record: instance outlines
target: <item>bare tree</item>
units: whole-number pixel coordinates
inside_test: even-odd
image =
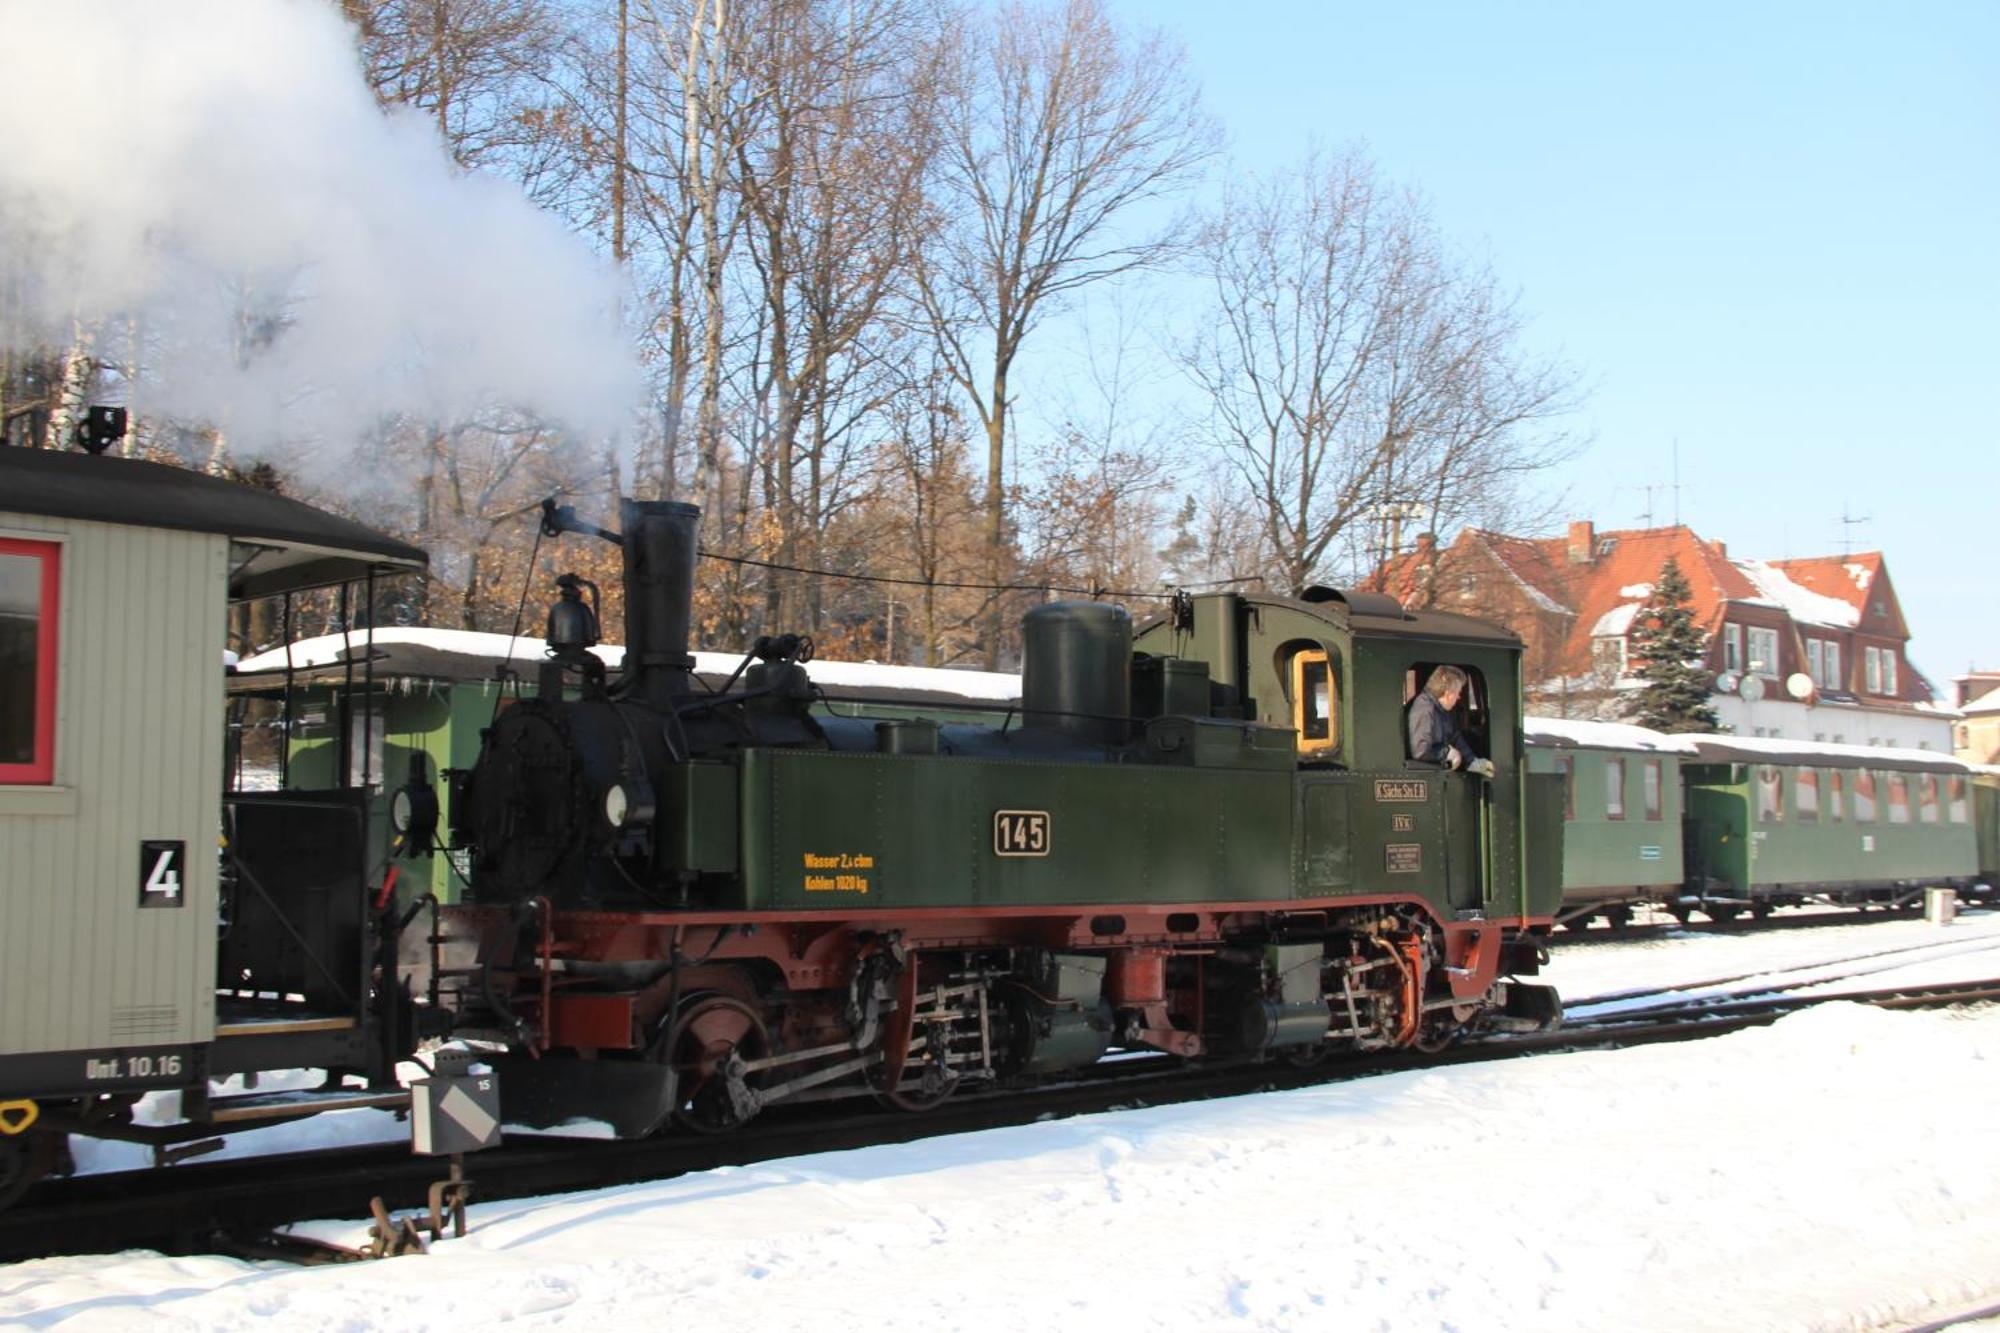
[[[1229,190],[1199,239],[1197,267],[1211,290],[1211,315],[1177,351],[1181,364],[1209,401],[1211,420],[1260,518],[1266,567],[1274,582],[1295,591],[1324,576],[1333,557],[1372,521],[1436,527],[1504,497],[1522,478],[1560,457],[1558,443],[1531,430],[1567,407],[1572,381],[1562,369],[1532,364],[1517,348],[1521,320],[1487,274],[1455,266],[1414,201],[1381,188],[1368,161],[1351,153],[1329,158],[1313,154],[1298,168],[1261,185]]]
[[[342,12],[354,28],[364,74],[379,103],[420,109],[435,122],[439,139],[461,167],[500,171],[519,182],[543,206],[564,207],[583,166],[564,96],[549,82],[548,73],[564,38],[563,9],[549,0],[338,0]]]
[[[884,311],[895,300],[918,230],[931,133],[938,42],[928,7],[906,0],[763,0],[746,57],[746,77],[760,91],[758,116],[738,142],[737,180],[747,218],[748,253],[763,305],[754,385],[756,453],[764,461],[767,500],[776,515],[780,563],[820,559],[819,537],[842,502],[850,428],[883,402],[891,380],[876,371],[876,354],[896,332]],[[784,597],[792,582],[781,574],[769,581],[769,619],[790,623],[798,615]],[[818,631],[821,607],[815,583],[809,620]]]
[[[1026,338],[1042,318],[1080,288],[1157,261],[1169,251],[1173,230],[1137,228],[1137,207],[1187,185],[1212,150],[1214,136],[1177,47],[1160,34],[1133,37],[1115,27],[1101,0],[1057,0],[1045,6],[1011,4],[960,19],[958,56],[944,113],[939,179],[942,231],[919,273],[925,306],[952,375],[971,401],[987,440],[985,515],[993,583],[1007,582],[1005,488],[1011,374]],[[1002,637],[997,603],[985,647],[988,666],[998,666]]]

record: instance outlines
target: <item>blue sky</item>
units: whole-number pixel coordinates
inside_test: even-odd
[[[1610,527],[1640,524],[1648,485],[1667,485],[1679,440],[1681,519],[1739,555],[1801,556],[1842,550],[1842,510],[1872,520],[1854,529],[1854,549],[1883,549],[1913,632],[1912,656],[1940,688],[1971,661],[2000,666],[2000,480],[2000,2],[1866,6],[1833,4],[1197,3],[1193,0],[1122,0],[1124,17],[1180,35],[1236,162],[1257,170],[1291,163],[1312,143],[1366,142],[1385,177],[1419,189],[1443,232],[1520,291],[1534,349],[1573,363],[1591,392],[1572,425],[1592,443],[1556,480],[1564,513]],[[1655,520],[1672,521],[1673,496],[1654,494]]]

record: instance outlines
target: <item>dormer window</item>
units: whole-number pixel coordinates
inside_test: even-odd
[[[1627,639],[1621,635],[1603,635],[1592,639],[1593,663],[1598,672],[1615,678],[1625,676],[1627,668]]]
[[[1779,674],[1779,645],[1778,634],[1775,629],[1751,626],[1747,630],[1748,661],[1747,668],[1751,673],[1774,678]]]
[[[1871,694],[1892,697],[1897,696],[1897,657],[1894,649],[1869,647],[1864,650],[1864,674],[1866,690]]]

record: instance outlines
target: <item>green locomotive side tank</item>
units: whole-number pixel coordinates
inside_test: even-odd
[[[1231,596],[1197,598],[1192,625],[1156,622],[1133,637],[1122,610],[1093,604],[1053,604],[1027,616],[1022,725],[1010,731],[942,725],[934,753],[880,740],[870,747],[748,748],[726,760],[681,765],[665,809],[707,812],[663,831],[674,845],[666,860],[706,877],[708,909],[891,912],[912,909],[1422,899],[1442,921],[1552,917],[1560,901],[1560,785],[1524,780],[1516,639],[1468,617],[1405,613],[1383,598],[1358,611],[1344,601]],[[1472,678],[1459,719],[1475,746],[1495,763],[1491,780],[1407,757],[1405,712],[1432,669],[1449,662]],[[1202,712],[1133,717],[1131,648],[1140,649],[1137,674],[1171,682],[1145,693],[1188,706],[1203,682]],[[1532,856],[1523,827],[1541,831]]]

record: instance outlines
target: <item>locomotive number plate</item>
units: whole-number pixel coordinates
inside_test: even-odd
[[[1406,844],[1387,844],[1384,849],[1386,873],[1394,874],[1409,873],[1420,873],[1422,869],[1422,843]]]
[[[1377,779],[1374,785],[1376,802],[1425,802],[1428,797],[1428,785],[1425,779]]]
[[[1001,810],[995,812],[993,819],[993,847],[995,855],[1003,857],[1046,857],[1050,850],[1050,817],[1047,811]]]

